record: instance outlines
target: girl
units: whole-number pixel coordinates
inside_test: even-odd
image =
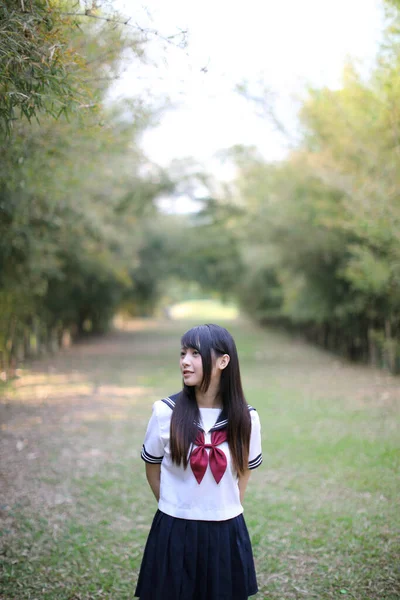
[[[243,516],[242,501],[251,470],[259,466],[262,461],[259,418],[255,409],[246,403],[242,389],[237,351],[234,340],[227,330],[214,324],[195,327],[184,334],[181,340],[180,368],[183,376],[183,388],[181,392],[155,402],[142,449],[142,457],[146,464],[146,476],[158,503],[158,509],[154,518],[145,549],[135,595],[142,600],[244,600],[258,591],[250,540]]]

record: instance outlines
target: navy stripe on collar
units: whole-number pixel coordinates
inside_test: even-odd
[[[211,431],[223,429],[227,426],[228,422],[224,411],[222,410],[215,425],[209,430]],[[162,403],[163,401],[172,411],[175,407],[176,403],[176,399],[179,395],[179,393],[171,395],[172,397],[169,396],[162,399]],[[248,403],[248,408],[250,412],[256,409]],[[196,426],[203,431],[201,424],[195,421]]]
[[[224,411],[222,411],[219,416],[217,421],[210,431],[212,431],[222,429],[226,427],[228,423],[228,420]],[[249,412],[253,410],[257,410],[255,408],[248,404],[247,407],[248,405]]]
[[[223,420],[218,420],[221,418],[222,414],[222,412],[219,417],[219,418],[215,424],[210,430],[211,431],[220,430],[218,429],[223,429],[227,426],[228,422],[229,421],[225,418],[221,419]]]
[[[176,404],[174,400],[173,400],[169,397],[165,397],[167,398],[163,398],[162,401],[163,402],[168,405],[171,409],[172,410],[174,409],[175,405]]]

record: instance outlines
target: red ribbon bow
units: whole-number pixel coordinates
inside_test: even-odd
[[[199,430],[195,442],[198,447],[192,451],[190,458],[190,465],[198,483],[200,484],[204,476],[209,462],[210,468],[216,482],[218,484],[226,470],[227,466],[227,459],[225,453],[216,447],[227,440],[227,434],[226,430],[221,430],[213,431],[211,435],[211,444],[205,444],[204,432]],[[211,449],[209,455],[207,449]]]

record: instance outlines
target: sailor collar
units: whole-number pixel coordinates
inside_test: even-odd
[[[221,413],[220,413],[216,422],[213,427],[209,431],[210,433],[214,431],[225,429],[227,427],[228,421],[226,413],[224,409],[222,409]],[[174,410],[176,403],[177,398],[179,397],[179,393],[170,396],[162,399],[162,403],[163,402],[172,410]],[[194,422],[199,430],[204,432],[202,425],[197,421]],[[255,408],[248,404],[249,411],[255,410]]]

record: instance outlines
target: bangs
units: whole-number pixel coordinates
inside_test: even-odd
[[[192,348],[200,352],[200,355],[210,347],[210,336],[207,327],[203,326],[198,326],[189,330],[183,335],[181,339],[181,343],[182,347],[187,348]]]

